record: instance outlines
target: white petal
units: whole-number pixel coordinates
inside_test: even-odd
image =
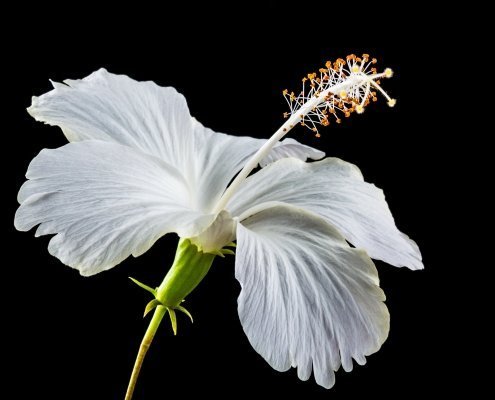
[[[236,174],[243,166],[247,159],[261,146],[256,139],[248,137],[237,137],[215,132],[193,119],[193,126],[194,134],[197,139],[187,166],[183,170],[186,180],[194,187],[195,195],[195,208],[206,213],[210,212],[218,201],[229,183]]]
[[[388,335],[389,325],[389,314],[384,303],[385,297],[378,285],[377,270],[365,251],[351,248],[337,230],[318,216],[292,206],[278,204],[265,209],[238,224],[235,275],[241,284],[242,290],[238,300],[238,311],[243,328],[252,346],[275,370],[284,371],[297,365],[299,378],[305,380],[309,378],[312,368],[317,383],[327,388],[334,386],[334,373],[341,364],[346,371],[352,370],[352,357],[360,364],[365,364],[365,357],[377,351]]]
[[[182,177],[177,171],[160,160],[120,144],[97,141],[86,141],[69,144],[54,150],[43,150],[32,161],[26,175],[29,180],[22,186],[18,197],[21,204],[16,214],[15,223],[17,229],[25,231],[39,224],[36,235],[57,234],[50,240],[49,251],[64,263],[79,270],[82,275],[91,275],[110,268],[121,262],[131,254],[137,256],[148,250],[158,238],[168,232],[177,232],[182,236],[192,236],[198,234],[213,220],[214,216],[205,216],[193,211],[190,206],[187,188]]]
[[[239,216],[247,209],[261,203],[272,201],[279,201],[298,206],[318,214],[340,230],[346,238],[355,246],[366,250],[372,258],[380,259],[398,267],[406,266],[412,269],[422,269],[421,254],[416,243],[399,231],[396,226],[382,191],[371,184],[364,182],[362,175],[356,166],[335,158],[328,158],[314,163],[306,163],[293,159],[284,159],[272,164],[248,178],[245,183],[231,200],[227,207],[233,216]]]
[[[64,84],[54,83],[54,89],[39,97],[33,97],[31,107],[27,110],[37,120],[61,127],[70,142],[92,139],[115,142],[139,149],[144,152],[158,157],[177,168],[183,165],[183,158],[188,156],[193,143],[192,122],[185,98],[172,87],[160,87],[153,82],[138,82],[124,75],[117,75],[109,73],[103,68],[80,80],[66,80]]]
[[[42,96],[33,98],[32,105],[28,110],[36,120],[60,126],[70,142],[93,139],[120,143],[158,157],[179,170],[186,179],[195,209],[204,212],[209,212],[214,206],[232,178],[242,167],[246,161],[266,141],[247,137],[240,138],[217,133],[204,127],[190,116],[185,98],[172,87],[161,87],[152,82],[138,82],[124,75],[117,75],[109,73],[103,68],[81,80],[66,80],[65,84],[53,83],[54,89]],[[281,157],[294,156],[301,159],[323,157],[324,153],[290,140],[279,144],[262,164],[272,162]]]
[[[193,152],[191,157],[187,162],[187,166],[182,168],[187,180],[194,189],[195,195],[195,208],[209,214],[214,207],[230,182],[242,168],[246,162],[266,141],[265,139],[257,139],[243,136],[239,137],[218,133],[204,126],[193,118],[193,129],[195,137]],[[284,157],[295,157],[306,160],[308,158],[317,159],[325,156],[323,152],[301,144],[292,139],[287,139],[276,145],[268,157],[259,164],[265,165]]]
[[[296,158],[302,161],[305,161],[309,158],[314,160],[318,160],[324,157],[325,153],[309,146],[304,145],[291,138],[287,138],[282,141],[278,143],[274,147],[267,157],[259,163],[262,168],[278,160],[283,158],[290,157]]]

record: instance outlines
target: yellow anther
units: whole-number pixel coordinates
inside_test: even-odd
[[[325,61],[325,68],[320,68],[302,78],[302,90],[296,94],[285,89],[283,94],[289,102],[291,110],[283,114],[285,118],[294,118],[294,114],[298,115],[298,123],[311,129],[318,138],[320,135],[315,125],[327,126],[331,123],[330,119],[335,120],[337,124],[341,124],[344,117],[350,117],[354,111],[361,115],[370,103],[377,101],[377,91],[381,92],[387,100],[390,107],[395,106],[396,100],[390,98],[386,92],[380,87],[380,78],[385,77],[389,78],[393,76],[393,71],[389,68],[384,69],[383,73],[379,73],[373,64],[378,63],[375,58],[371,59],[369,54],[364,53],[361,58],[351,54],[344,59],[339,58],[335,61]],[[293,124],[287,128],[283,128],[285,132],[293,128]],[[305,81],[309,81],[306,86]],[[329,117],[333,114],[333,118]]]

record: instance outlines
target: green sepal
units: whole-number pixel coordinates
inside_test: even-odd
[[[222,254],[225,255],[235,255],[235,252],[233,250],[227,249],[225,249],[225,248],[221,250]]]
[[[223,254],[221,250],[211,250],[213,251],[209,251],[208,254],[212,254],[218,256],[222,257],[220,258],[225,258],[225,255]]]
[[[170,308],[174,308],[179,305],[182,301],[201,281],[206,275],[209,270],[216,255],[199,251],[197,246],[191,243],[189,239],[180,239],[173,265],[168,272],[164,280],[158,289],[156,297],[163,305]],[[218,255],[225,256],[218,251]]]
[[[130,277],[128,278],[140,287],[149,292],[150,292],[155,298],[157,294],[157,290],[152,288],[147,285],[140,282],[134,278]]]
[[[162,304],[161,303],[159,300],[155,299],[153,299],[147,304],[144,313],[143,318],[151,311],[158,306]]]
[[[233,248],[237,247],[236,243],[234,242],[230,242],[223,247],[235,247]]]
[[[174,309],[167,307],[167,310],[169,314],[174,335],[177,335],[177,322],[176,315]]]
[[[181,306],[176,306],[176,308],[175,309],[180,311],[187,315],[190,319],[193,324],[194,321],[192,316],[188,310]]]

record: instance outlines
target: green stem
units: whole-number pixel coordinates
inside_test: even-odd
[[[210,268],[215,257],[215,254],[204,253],[198,250],[197,246],[191,243],[189,239],[180,239],[173,265],[166,275],[163,281],[157,290],[151,288],[133,279],[134,282],[153,294],[160,305],[157,306],[149,326],[141,343],[132,373],[126,394],[125,400],[131,400],[144,359],[163,317],[167,311],[169,312],[174,332],[176,335],[177,327],[175,309],[186,313],[192,319],[191,314],[179,305],[183,300],[201,281],[206,275]],[[148,305],[145,311],[149,311],[156,305],[152,300]]]
[[[158,306],[155,311],[153,317],[145,334],[142,340],[136,360],[134,366],[129,383],[125,398],[125,400],[131,400],[144,359],[162,319],[166,312],[166,307],[162,306]]]

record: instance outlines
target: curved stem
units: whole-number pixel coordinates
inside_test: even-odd
[[[150,347],[156,332],[160,324],[162,319],[166,312],[166,308],[163,306],[158,306],[155,311],[153,317],[145,334],[142,340],[139,350],[134,366],[129,383],[125,398],[125,400],[131,400],[144,359],[149,348]]]

